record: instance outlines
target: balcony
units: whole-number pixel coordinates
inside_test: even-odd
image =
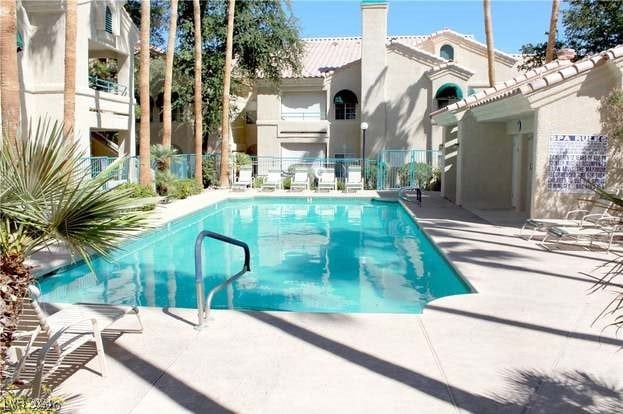
[[[96,77],[97,76],[89,76],[89,88],[97,91],[101,91],[121,96],[127,96],[127,86],[118,84],[118,83]]]
[[[281,112],[281,120],[301,121],[314,120],[322,120],[326,119],[323,113],[319,112],[292,111],[287,112]]]

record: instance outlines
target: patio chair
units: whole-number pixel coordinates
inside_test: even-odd
[[[361,171],[361,166],[349,166],[347,172],[347,180],[345,184],[345,191],[347,192],[351,190],[359,191],[357,190],[363,190],[363,181]]]
[[[309,183],[308,168],[304,167],[296,167],[294,172],[294,176],[290,186],[290,191],[299,190],[303,191],[309,189]]]
[[[137,307],[81,303],[68,306],[49,316],[44,313],[37,299],[40,293],[37,287],[29,286],[30,300],[26,303],[32,306],[29,313],[32,320],[21,321],[16,333],[19,338],[30,338],[22,353],[18,352],[18,360],[11,376],[12,381],[18,380],[28,358],[34,356],[38,357],[33,382],[33,391],[38,392],[43,382],[58,369],[64,358],[86,343],[94,341],[99,361],[101,375],[106,376],[106,364],[101,332],[107,330],[129,333],[140,333],[144,330]],[[130,313],[135,315],[139,326],[137,329],[110,329],[111,325]],[[54,365],[44,373],[46,357],[51,351],[54,358]],[[42,333],[47,340],[43,345],[35,346],[35,340]]]
[[[621,218],[612,216],[599,218],[591,227],[559,227],[555,226],[547,228],[547,233],[542,241],[543,247],[549,249],[544,243],[553,243],[558,247],[563,240],[573,240],[577,243],[584,239],[589,240],[589,247],[592,247],[593,242],[601,238],[606,238],[608,241],[607,251],[609,252],[612,246],[615,237],[619,237],[623,236],[623,228]],[[555,241],[552,242],[551,238],[555,238]]]
[[[332,190],[337,190],[337,185],[335,177],[335,173],[333,169],[329,168],[323,168],[319,170],[319,177],[317,189],[318,192],[325,190],[331,191]]]
[[[232,186],[232,191],[236,191],[240,190],[245,191],[247,188],[252,187],[254,179],[252,175],[252,170],[251,166],[241,166],[240,169],[239,174],[237,179]]]
[[[261,188],[262,191],[272,189],[273,191],[281,187],[281,169],[270,169],[267,178]]]
[[[582,228],[597,227],[594,221],[604,217],[610,217],[606,210],[602,213],[591,213],[590,211],[582,209],[575,210],[571,210],[566,214],[564,219],[542,219],[528,218],[525,222],[519,233],[519,237],[523,236],[524,231],[528,228],[533,229],[527,240],[531,240],[537,232],[547,231],[549,228],[556,227],[571,227]]]

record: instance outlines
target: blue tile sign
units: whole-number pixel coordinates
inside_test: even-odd
[[[549,154],[547,170],[547,179],[548,191],[564,193],[586,193],[591,191],[587,185],[587,181],[603,188],[606,184],[606,176],[608,137],[604,135],[551,135],[549,142]]]

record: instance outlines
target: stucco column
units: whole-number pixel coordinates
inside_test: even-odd
[[[464,147],[466,143],[466,129],[464,125],[465,111],[456,114],[457,121],[457,146],[458,144],[456,160],[456,197],[455,204],[461,207],[463,200],[463,187],[464,183],[462,178],[463,176],[463,167]]]
[[[361,2],[362,18],[361,67],[361,109],[362,121],[370,124],[366,134],[366,146],[365,151],[366,159],[377,154],[384,146],[386,135],[386,117],[385,83],[387,66],[386,52],[387,30],[387,18],[388,4],[384,1],[365,1]]]

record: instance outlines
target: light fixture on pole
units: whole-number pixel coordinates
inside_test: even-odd
[[[365,174],[365,159],[366,137],[366,130],[367,130],[369,126],[367,122],[361,122],[360,127],[362,131],[362,142],[361,157],[361,161],[362,175],[365,179],[366,175]]]

